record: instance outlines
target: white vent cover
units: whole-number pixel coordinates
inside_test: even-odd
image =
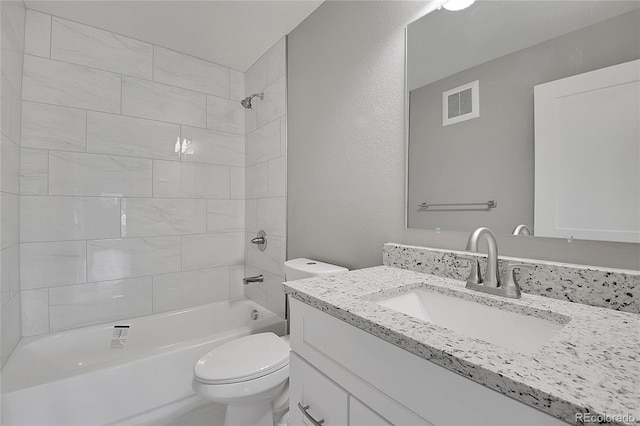
[[[443,126],[449,125],[479,117],[479,80],[475,81],[444,92],[442,98]]]

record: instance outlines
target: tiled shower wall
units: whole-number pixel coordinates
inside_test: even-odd
[[[6,361],[21,337],[21,303],[19,282],[20,264],[19,223],[19,163],[21,136],[21,109],[22,69],[25,38],[25,8],[22,1],[1,1],[0,5],[1,31],[1,62],[2,66],[0,76],[1,111],[0,128],[0,214],[1,218],[0,231],[1,253],[1,335],[0,349],[1,366]]]
[[[262,229],[266,232],[268,240],[267,249],[262,253],[254,244],[247,244],[245,275],[250,276],[262,274],[265,278],[264,283],[249,284],[245,289],[245,295],[266,307],[280,316],[284,316],[284,296],[281,285],[284,280],[283,263],[286,258],[286,41],[284,36],[245,73],[245,94],[264,92],[264,101],[254,98],[255,109],[248,110],[246,116],[247,148],[246,193],[246,219],[247,241],[256,236],[257,232]]]
[[[245,184],[245,112],[238,101],[244,97],[244,73],[157,46],[48,15],[27,10],[22,111],[20,259],[23,331],[25,336],[164,311],[242,295],[241,279],[245,254],[244,200]],[[184,153],[175,153],[177,139],[192,141]]]

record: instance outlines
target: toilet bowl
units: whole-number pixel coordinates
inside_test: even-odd
[[[227,406],[224,425],[273,426],[275,415],[281,414],[287,407],[285,402],[279,407],[274,403],[282,400],[283,393],[288,392],[289,362],[289,341],[270,332],[246,336],[222,345],[203,356],[194,367],[193,390],[204,398]]]
[[[268,332],[246,336],[222,345],[204,355],[195,365],[193,371],[193,390],[202,397],[208,400],[227,405],[224,426],[272,426],[288,411],[289,345],[289,336],[278,337],[275,333]],[[294,259],[284,263],[286,280],[294,280],[344,272],[346,268],[307,259]]]

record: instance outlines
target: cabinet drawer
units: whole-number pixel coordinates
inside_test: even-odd
[[[350,395],[349,400],[349,426],[391,426],[393,425],[383,418],[377,413],[357,399]]]
[[[313,422],[306,417],[298,404],[305,408],[308,415],[319,422],[324,419],[323,426],[343,426],[348,424],[348,410],[349,396],[345,390],[291,351],[290,360],[290,425],[306,425],[313,426]]]

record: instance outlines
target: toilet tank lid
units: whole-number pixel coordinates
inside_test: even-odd
[[[296,259],[292,259],[284,262],[285,275],[294,271],[303,272],[311,276],[319,276],[339,273],[348,271],[348,269],[340,266],[305,258],[298,258]]]

